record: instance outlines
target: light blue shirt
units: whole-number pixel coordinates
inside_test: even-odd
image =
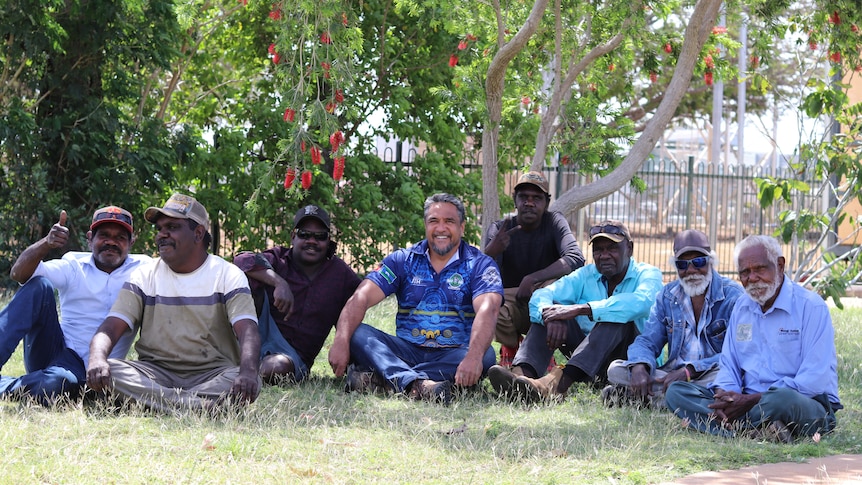
[[[592,310],[592,320],[585,316],[577,317],[578,324],[587,335],[598,322],[626,323],[633,321],[641,333],[657,294],[662,288],[662,275],[660,269],[645,263],[638,263],[631,258],[624,279],[615,287],[613,295],[609,297],[606,281],[594,264],[584,266],[548,285],[535,291],[529,302],[530,316],[531,322],[543,324],[542,315],[543,309],[554,304],[570,305],[588,303]]]
[[[732,313],[720,360],[720,369],[711,387],[748,394],[766,392],[770,387],[790,388],[810,398],[825,393],[831,403],[840,403],[838,395],[837,360],[831,316],[825,302],[817,295],[785,277],[776,301],[765,313],[747,294],[740,296]]]
[[[58,291],[60,303],[60,327],[63,332],[67,347],[76,352],[87,366],[88,361],[89,345],[94,334],[105,318],[120,290],[132,271],[142,264],[152,262],[151,258],[145,255],[129,254],[123,265],[109,273],[104,272],[97,268],[90,252],[66,252],[62,258],[39,263],[33,275],[46,277]],[[129,331],[117,344],[110,354],[110,358],[125,358],[135,336]]]

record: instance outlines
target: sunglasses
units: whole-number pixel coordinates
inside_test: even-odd
[[[304,240],[308,240],[313,238],[318,241],[324,241],[328,240],[329,236],[329,232],[325,231],[318,232],[299,229],[298,228],[295,232],[296,237]]]
[[[675,265],[678,271],[684,271],[688,269],[689,265],[692,265],[696,268],[700,269],[707,265],[709,261],[709,258],[705,256],[700,256],[702,257],[697,257],[690,260],[675,260]]]
[[[628,239],[628,234],[621,228],[616,226],[608,225],[602,226],[598,225],[590,228],[589,232],[589,236],[592,237],[598,234],[605,233],[603,234],[621,235]]]
[[[95,216],[93,222],[103,221],[108,220],[114,220],[122,222],[132,226],[132,218],[124,213],[118,212],[101,212]]]

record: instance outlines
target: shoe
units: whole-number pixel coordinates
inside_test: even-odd
[[[624,386],[608,385],[601,390],[601,397],[602,401],[606,407],[611,408],[616,406],[620,406],[624,397],[625,391]]]
[[[498,365],[503,367],[508,368],[512,366],[513,360],[518,350],[519,346],[511,347],[505,345],[501,345],[500,350],[500,357]]]
[[[412,382],[409,387],[408,395],[411,399],[418,400],[422,400],[439,403],[446,405],[450,403],[452,399],[452,383],[449,381],[435,381],[427,379],[417,379]]]
[[[498,395],[503,396],[511,394],[512,387],[517,375],[509,369],[502,365],[495,365],[490,367],[487,373],[487,376],[493,388]]]
[[[792,433],[785,423],[779,420],[774,420],[769,423],[764,430],[764,437],[771,442],[788,444],[793,442]]]
[[[534,379],[523,376],[518,376],[514,381],[512,394],[519,397],[528,403],[535,403],[545,401],[562,401],[566,395],[557,393],[556,389],[562,377],[562,369],[556,366],[552,371],[543,377],[538,379]]]
[[[371,371],[361,371],[357,369],[355,365],[351,364],[347,369],[345,383],[345,392],[374,393],[380,393],[385,392],[388,388],[382,377],[375,372]]]

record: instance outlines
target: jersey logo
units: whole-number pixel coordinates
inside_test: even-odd
[[[387,266],[384,264],[382,264],[378,271],[381,276],[390,284],[393,284],[396,279],[395,273]]]

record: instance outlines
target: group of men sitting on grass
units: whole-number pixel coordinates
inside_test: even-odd
[[[327,360],[348,391],[404,394],[410,398],[449,403],[456,389],[473,389],[484,376],[502,398],[526,402],[561,402],[571,390],[598,386],[607,405],[634,404],[671,409],[692,429],[727,436],[743,434],[784,441],[833,430],[838,401],[834,334],[828,309],[821,298],[785,277],[780,244],[772,237],[750,235],[737,245],[734,256],[741,283],[719,275],[707,235],[690,229],[675,235],[672,262],[679,278],[664,287],[659,268],[633,260],[634,241],[624,223],[607,219],[588,230],[594,263],[587,265],[564,216],[548,210],[550,195],[548,180],[540,172],[523,173],[514,188],[516,214],[495,223],[487,235],[484,253],[462,240],[467,219],[462,201],[449,194],[433,194],[424,204],[425,239],[410,248],[395,251],[362,280],[337,256],[328,213],[311,204],[295,213],[290,246],[237,254],[232,264],[207,252],[211,241],[208,211],[193,197],[176,193],[161,208],[149,207],[144,218],[155,225],[159,258],[129,254],[134,238],[132,214],[112,205],[95,211],[88,234],[89,253],[68,252],[60,259],[44,261],[50,250],[64,247],[69,237],[65,211],[46,237],[27,248],[14,263],[10,276],[23,285],[0,314],[0,367],[24,340],[24,377],[0,376],[0,395],[9,398],[29,397],[46,405],[87,392],[123,404],[134,402],[164,412],[187,409],[215,410],[255,401],[262,383],[290,383],[306,379],[333,326],[336,330]],[[394,336],[362,322],[367,311],[394,292],[398,302]],[[501,345],[499,365],[491,343],[496,336]],[[137,360],[125,358],[134,340]],[[57,289],[62,313],[58,316],[54,296]],[[556,364],[557,351],[567,359],[563,365]]]

